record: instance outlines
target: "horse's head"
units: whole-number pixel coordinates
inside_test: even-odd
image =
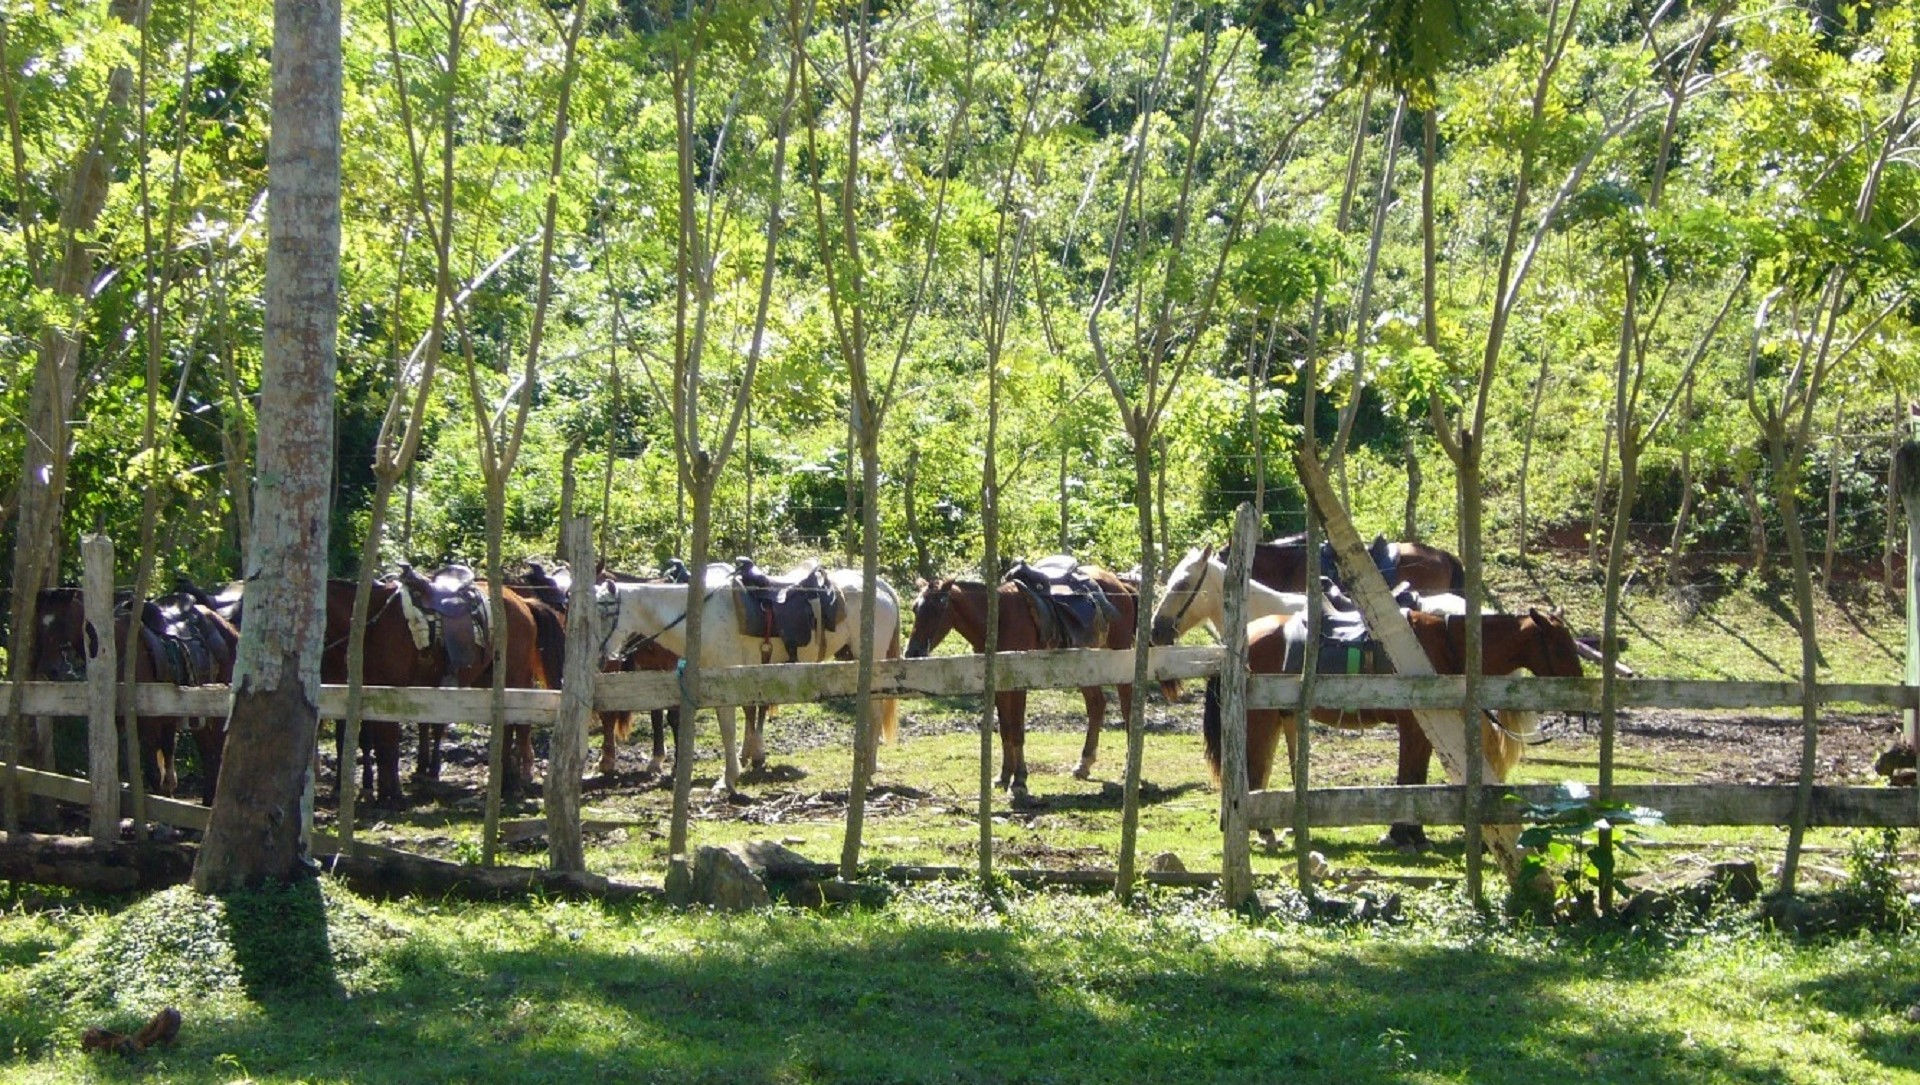
[[[955,583],[952,578],[944,578],[934,583],[919,581],[919,590],[912,602],[911,609],[914,619],[913,631],[907,643],[904,653],[907,658],[924,658],[942,642],[952,629],[951,596]]]
[[[98,654],[98,634],[86,620],[82,592],[74,588],[57,588],[40,592],[37,604],[37,634],[33,640],[32,674],[41,680],[56,681],[84,679],[87,660]]]
[[[1582,652],[1562,616],[1530,607],[1523,624],[1530,627],[1531,635],[1522,638],[1525,642],[1523,665],[1537,677],[1582,677]]]
[[[1150,641],[1155,646],[1171,645],[1182,635],[1203,620],[1217,620],[1220,610],[1220,594],[1223,588],[1223,577],[1214,573],[1218,562],[1212,558],[1212,548],[1208,546],[1190,551],[1173,570],[1152,615]]]
[[[602,632],[600,650],[603,663],[623,659],[628,653],[627,644],[637,636],[630,629],[631,622],[626,616],[619,583],[606,579],[597,579],[593,586],[598,625]]]

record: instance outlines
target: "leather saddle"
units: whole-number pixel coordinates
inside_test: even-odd
[[[822,649],[815,654],[824,659],[824,633],[837,630],[846,610],[845,599],[821,565],[811,564],[782,577],[773,577],[755,565],[749,557],[737,557],[733,569],[734,596],[742,634],[763,640],[763,658],[771,660],[772,642],[777,639],[786,647],[786,662],[799,662],[799,649],[813,642],[818,632]],[[685,574],[684,564],[678,570]]]
[[[516,579],[509,581],[508,585],[557,610],[562,614],[566,612],[572,585],[572,576],[570,568],[562,562],[550,570],[539,561],[528,560],[526,572]]]
[[[1016,562],[1003,577],[1003,582],[1018,586],[1029,601],[1039,628],[1041,645],[1051,648],[1083,648],[1104,646],[1110,624],[1119,612],[1096,580],[1082,572],[1076,560],[1068,555],[1053,555],[1032,563]]]
[[[450,671],[461,671],[478,664],[489,648],[488,602],[476,585],[473,571],[464,565],[452,564],[445,566],[430,579],[403,562],[395,579],[414,609],[427,623],[429,644],[438,642],[445,651]]]
[[[178,685],[200,685],[230,680],[230,670],[224,673],[223,660],[230,666],[234,647],[214,617],[214,612],[186,593],[177,592],[144,602],[141,608],[141,624],[153,638],[148,645],[158,648],[157,658],[165,661],[170,678]]]
[[[1391,664],[1357,612],[1332,611],[1324,614],[1320,635],[1316,644],[1316,674],[1357,674],[1392,673]],[[1285,625],[1286,649],[1282,670],[1286,674],[1301,674],[1308,637],[1305,614],[1295,614]]]
[[[1398,584],[1398,567],[1400,544],[1389,540],[1383,535],[1377,535],[1367,548],[1368,556],[1387,583]],[[1331,542],[1323,541],[1320,551],[1321,576],[1344,585],[1344,578],[1340,575]]]

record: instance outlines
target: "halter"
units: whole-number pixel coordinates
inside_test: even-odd
[[[1206,574],[1209,568],[1208,562],[1199,562],[1199,575],[1197,580],[1188,590],[1187,598],[1173,616],[1170,623],[1177,631],[1180,627],[1180,623],[1185,614],[1197,599],[1200,588],[1204,585]]]
[[[650,644],[657,642],[658,638],[688,618],[691,610],[685,611],[652,634],[645,635],[631,634],[622,644],[622,650],[615,656],[608,656],[606,650],[616,628],[621,603],[616,586],[614,594],[607,600],[602,600],[596,596],[596,607],[606,630],[601,639],[599,649],[603,659],[625,657]],[[702,605],[721,589],[715,588],[702,597]]]

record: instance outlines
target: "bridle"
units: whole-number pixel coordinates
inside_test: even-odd
[[[1170,620],[1172,627],[1176,630],[1181,629],[1181,620],[1197,599],[1209,567],[1207,562],[1199,562],[1199,576],[1195,583],[1189,587],[1187,597],[1183,603]]]

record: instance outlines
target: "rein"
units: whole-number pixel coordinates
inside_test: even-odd
[[[627,656],[650,644],[657,642],[660,637],[686,620],[691,613],[688,609],[653,633],[645,635],[631,634],[623,644],[619,657]],[[603,658],[618,658],[606,656],[606,648],[617,628],[619,612],[622,605],[616,590],[612,606],[616,620],[607,623],[607,632],[603,635],[599,649]],[[702,606],[722,588],[714,588],[701,598]]]

